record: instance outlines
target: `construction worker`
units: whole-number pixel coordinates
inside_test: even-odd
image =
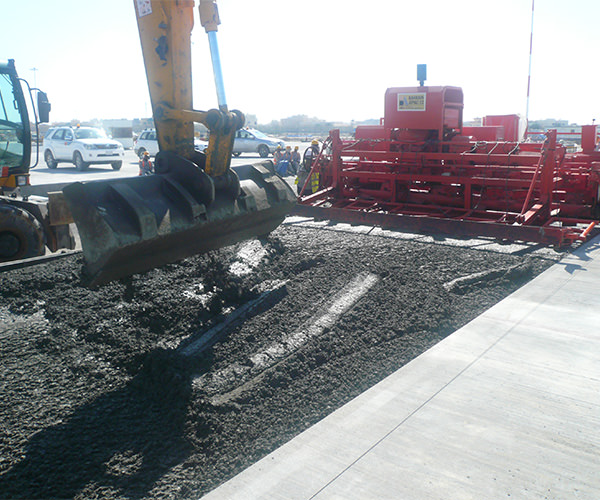
[[[279,160],[279,164],[278,173],[283,176],[291,175],[290,174],[291,150],[291,146],[286,146],[285,150],[283,151]]]
[[[278,145],[276,148],[275,152],[273,154],[273,162],[276,167],[282,157],[283,153],[281,146]]]
[[[153,174],[154,170],[153,165],[150,159],[150,155],[148,151],[145,151],[139,161],[139,176],[144,176]]]
[[[310,173],[314,159],[316,159],[319,153],[319,142],[315,139],[311,142],[311,146],[304,151],[303,159],[302,164],[298,172],[297,185],[297,191],[299,195]],[[314,191],[314,190],[310,184],[305,191],[305,195]]]
[[[289,161],[291,161],[291,146],[287,145],[286,147],[284,152],[283,150],[282,159]]]
[[[293,175],[297,175],[301,160],[301,156],[299,152],[299,147],[295,145],[294,149],[291,154],[290,165],[290,174]]]

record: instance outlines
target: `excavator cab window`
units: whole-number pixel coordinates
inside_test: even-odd
[[[22,108],[25,105],[21,94],[19,94],[17,87],[20,83],[8,73],[0,73],[0,166],[5,167],[22,167],[25,157],[24,130]]]

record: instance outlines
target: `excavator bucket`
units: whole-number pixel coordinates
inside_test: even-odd
[[[65,187],[63,192],[79,232],[83,249],[88,286],[94,287],[110,281],[247,239],[266,235],[278,226],[296,203],[296,197],[285,181],[275,174],[270,161],[231,168],[228,176],[231,182],[222,187],[193,163],[173,153],[163,154],[162,163],[157,156],[157,175],[72,184]],[[159,172],[161,164],[166,166]]]

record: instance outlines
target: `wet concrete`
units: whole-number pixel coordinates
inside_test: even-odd
[[[401,367],[554,263],[561,254],[526,252],[511,254],[489,249],[415,241],[376,232],[364,234],[293,224],[281,226],[268,240],[254,246],[259,263],[243,257],[249,246],[241,244],[91,290],[80,284],[81,258],[77,256],[38,267],[0,274],[0,415],[4,433],[0,442],[0,498],[199,498]],[[261,295],[261,284],[285,280],[286,295],[259,308],[226,331],[215,345],[198,356],[183,356],[176,349],[192,336],[224,322],[229,314]],[[464,280],[449,288],[445,284],[486,271],[486,279]],[[198,380],[216,380],[226,372],[228,383],[202,384]],[[242,261],[252,272],[231,272]]]

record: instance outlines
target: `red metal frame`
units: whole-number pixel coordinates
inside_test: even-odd
[[[561,246],[584,240],[596,233],[595,222],[598,218],[598,199],[600,179],[600,153],[589,151],[570,155],[556,140],[556,131],[548,131],[545,143],[487,142],[462,135],[462,119],[451,127],[439,126],[440,118],[444,116],[446,105],[427,96],[427,102],[435,102],[441,109],[430,111],[428,116],[393,109],[393,92],[416,93],[416,89],[427,92],[427,87],[401,89],[387,89],[385,125],[357,130],[356,141],[343,141],[336,130],[331,132],[313,166],[313,173],[319,173],[320,190],[314,194],[300,197],[296,213],[320,218],[466,236],[490,236],[502,239],[528,241]],[[434,87],[436,98],[444,94],[443,87]],[[428,130],[422,128],[429,118],[434,128]],[[462,111],[462,103],[452,102],[453,108]]]

